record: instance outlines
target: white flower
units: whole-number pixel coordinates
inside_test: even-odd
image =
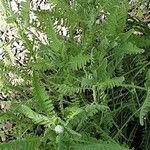
[[[58,124],[55,128],[55,132],[58,134],[63,133],[64,129],[63,126],[59,125]]]

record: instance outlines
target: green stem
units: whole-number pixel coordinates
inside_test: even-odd
[[[96,86],[94,84],[92,89],[93,91],[93,98],[95,103],[97,103],[96,96]]]
[[[141,108],[140,108],[132,114],[127,120],[122,127],[121,127],[113,138],[113,139],[117,138],[118,135],[123,129],[126,125],[136,113],[138,113]]]

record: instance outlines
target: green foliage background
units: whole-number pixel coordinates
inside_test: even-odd
[[[119,1],[121,0],[76,0],[71,6],[67,0],[50,0],[50,2],[57,5],[50,11],[34,11],[40,23],[40,26],[35,23],[29,23],[29,1],[23,2],[20,14],[12,13],[8,1],[2,0],[5,12],[7,23],[11,23],[17,28],[18,34],[28,51],[28,61],[25,66],[15,67],[9,64],[1,63],[1,73],[2,89],[9,90],[17,92],[21,95],[21,99],[10,99],[11,103],[10,109],[6,112],[1,112],[0,121],[4,122],[8,120],[15,124],[11,131],[7,135],[13,137],[12,141],[0,144],[0,150],[35,150],[39,149],[46,150],[52,149],[61,150],[127,150],[132,148],[146,150],[150,150],[150,135],[149,128],[150,122],[149,118],[150,102],[150,72],[149,67],[150,49],[150,29],[145,22],[137,17],[133,17],[128,14],[129,8],[129,4],[127,0]],[[42,44],[34,33],[32,41],[28,39],[26,32],[30,30],[30,26],[46,34],[48,39],[48,44]],[[56,18],[59,22],[63,17],[65,26],[69,27],[69,37],[63,37],[57,33],[53,25]],[[7,79],[6,75],[9,71],[13,72],[22,77],[26,81],[21,85],[13,86]],[[80,29],[81,40],[77,42],[74,37],[77,29]],[[64,129],[59,133],[56,132],[56,128],[59,124]],[[141,31],[142,35],[136,34]],[[104,20],[101,16],[105,16]],[[8,60],[10,55],[8,54]]]

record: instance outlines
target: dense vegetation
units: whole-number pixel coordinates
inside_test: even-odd
[[[12,123],[11,131],[0,130],[0,135],[6,135],[8,139],[0,145],[0,150],[77,150],[128,150],[134,148],[138,150],[150,150],[150,122],[149,118],[150,102],[150,72],[149,68],[150,64],[150,29],[146,23],[137,17],[129,15],[129,2],[126,0],[77,0],[70,3],[66,0],[51,0],[50,3],[56,4],[51,11],[47,10],[38,10],[33,12],[40,23],[29,21],[30,3],[28,0],[21,3],[20,11],[18,14],[11,11],[9,3],[5,0],[1,0],[4,7],[6,19],[7,23],[13,24],[17,29],[19,38],[23,41],[25,47],[28,51],[27,56],[27,60],[25,64],[18,66],[11,64],[13,57],[8,47],[9,43],[4,43],[3,46],[7,53],[7,61],[1,62],[0,65],[1,91],[12,91],[18,94],[20,98],[7,99],[6,103],[9,103],[10,108],[5,111],[1,110],[0,121],[3,125],[8,121]],[[68,36],[63,36],[58,33],[54,24],[57,18],[58,23],[63,21],[63,25],[68,27]],[[25,81],[20,84],[14,86],[8,78],[8,72],[15,73]],[[30,31],[31,27],[47,35],[47,39],[45,43],[41,42],[36,34]],[[32,39],[28,39],[28,33],[32,34]]]

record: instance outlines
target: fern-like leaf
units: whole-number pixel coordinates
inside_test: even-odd
[[[49,12],[47,11],[39,11],[41,12],[37,12],[35,13],[39,20],[41,24],[41,26],[40,26],[42,29],[47,35],[50,45],[50,47],[53,49],[51,50],[58,51],[59,51],[63,49],[63,45],[61,40],[59,39],[57,34],[54,28],[51,16]]]
[[[129,41],[133,42],[135,44],[139,47],[150,47],[150,36],[142,36],[132,35],[129,39]]]
[[[121,86],[122,82],[125,80],[123,76],[121,77],[116,77],[111,79],[107,79],[107,80],[98,84],[98,88],[101,89],[111,88]]]
[[[24,2],[21,2],[21,15],[23,23],[24,26],[27,27],[28,27],[29,23],[29,18],[30,20],[29,16],[30,8],[30,0],[28,0]]]
[[[20,139],[6,143],[0,144],[0,150],[38,150],[38,148],[40,144],[40,139],[36,138],[30,138],[26,139]]]
[[[52,102],[49,97],[44,88],[40,83],[39,79],[36,73],[34,71],[33,74],[33,91],[34,101],[36,104],[37,108],[38,108],[48,116],[51,117],[55,116],[55,112],[52,110],[54,110]]]
[[[129,149],[119,145],[120,144],[113,143],[99,142],[100,143],[95,143],[83,145],[81,144],[76,144],[72,146],[71,145],[71,150],[129,150]]]
[[[147,92],[147,95],[145,100],[141,108],[140,113],[140,124],[143,125],[144,125],[144,117],[147,115],[150,110],[150,87]]]
[[[67,94],[72,95],[76,93],[78,93],[82,90],[78,87],[72,86],[64,84],[62,84],[58,86],[58,92],[63,93],[61,94],[65,95]]]
[[[88,105],[82,108],[77,109],[70,117],[69,115],[69,118],[67,122],[68,125],[74,126],[78,125],[78,127],[89,118],[93,116],[100,111],[104,111],[108,109],[108,107],[103,105],[93,104],[89,105]]]
[[[30,118],[33,122],[34,124],[38,124],[47,125],[48,126],[52,124],[54,120],[51,119],[51,120],[47,117],[43,115],[37,113],[27,106],[23,105],[21,105],[18,111],[24,115],[28,118]]]
[[[74,57],[72,57],[69,63],[69,67],[73,70],[78,70],[82,68],[86,65],[86,63],[90,61],[90,57],[88,55],[82,54],[80,52],[80,54]]]
[[[113,36],[114,36],[124,31],[126,21],[128,8],[127,1],[125,0],[125,1],[120,3],[119,1],[113,0],[111,1],[106,1],[108,2],[103,1],[102,4],[106,7],[106,11],[110,12],[109,13],[109,17],[108,15],[107,20],[105,24],[104,25],[104,35]]]
[[[125,43],[123,47],[123,49],[124,49],[126,54],[135,54],[142,53],[145,51],[143,49],[139,48],[135,45],[130,42],[126,43]]]

